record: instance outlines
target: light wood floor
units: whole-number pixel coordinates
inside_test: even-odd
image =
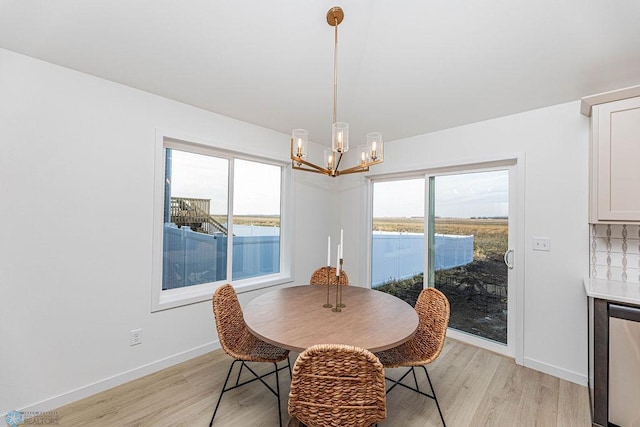
[[[461,426],[590,426],[589,402],[587,388],[517,365],[510,359],[448,338],[440,357],[428,367],[447,425],[451,427]],[[231,360],[221,349],[186,362],[57,409],[62,426],[207,426]],[[258,381],[225,394],[213,426],[251,427],[278,426],[278,418],[274,396]],[[434,401],[398,386],[387,397],[387,420],[379,425],[408,427],[441,426],[440,420]],[[286,406],[290,380],[287,370],[281,372],[282,409],[285,426],[288,419]],[[423,372],[417,371],[421,387],[428,390],[428,384]],[[403,370],[396,369],[387,371],[387,376],[398,376]],[[292,365],[297,354],[291,354]]]

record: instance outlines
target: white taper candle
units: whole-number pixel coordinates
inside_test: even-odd
[[[331,243],[331,239],[329,235],[328,238],[328,244],[327,261],[327,266],[330,266],[330,254],[331,250],[330,247]]]

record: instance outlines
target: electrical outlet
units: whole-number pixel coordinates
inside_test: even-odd
[[[135,329],[130,331],[130,345],[132,346],[137,345],[142,343],[142,329]]]
[[[550,239],[546,237],[533,237],[533,250],[542,251],[550,251]]]

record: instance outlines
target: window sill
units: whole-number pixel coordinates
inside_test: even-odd
[[[162,291],[158,297],[152,301],[151,312],[157,312],[189,305],[211,300],[215,289],[224,284],[230,282],[226,281],[219,281],[221,282],[210,283]],[[291,275],[276,274],[276,275],[263,276],[231,282],[237,293],[239,294],[281,285],[294,282]]]

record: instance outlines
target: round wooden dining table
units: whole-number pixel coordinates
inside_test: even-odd
[[[245,321],[250,331],[265,342],[296,352],[300,352],[311,346],[318,344],[343,344],[356,346],[375,352],[392,348],[408,340],[414,335],[418,325],[418,317],[414,309],[407,303],[391,295],[378,291],[355,286],[342,286],[342,301],[346,306],[336,313],[330,308],[324,308],[327,298],[327,287],[322,285],[302,285],[275,290],[256,297],[243,309]],[[335,306],[335,298],[336,286],[331,286],[330,303]]]

